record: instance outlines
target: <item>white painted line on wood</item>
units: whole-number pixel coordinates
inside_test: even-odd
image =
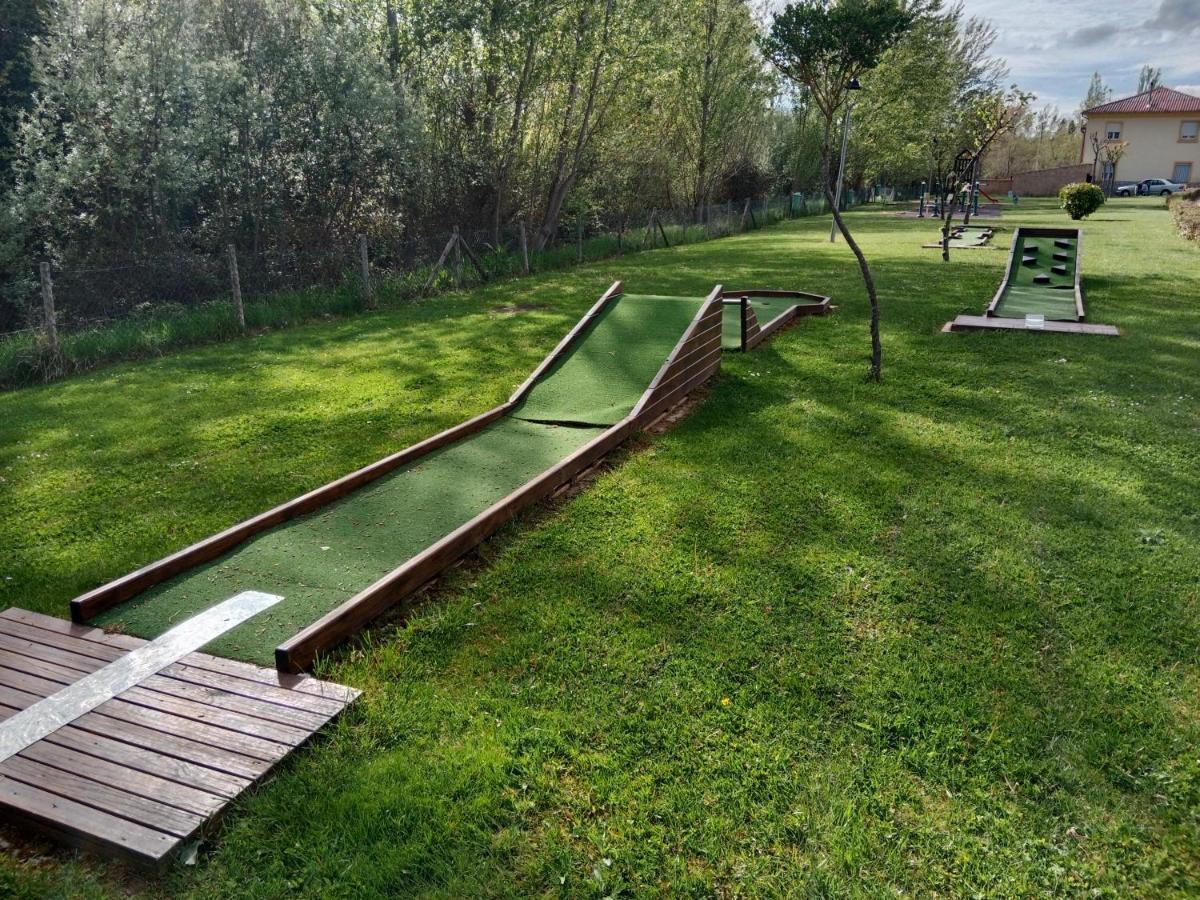
[[[0,724],[0,763],[113,698],[136,686],[145,679],[202,647],[221,635],[281,601],[283,597],[256,591],[244,591],[194,616],[109,664],[15,714]]]

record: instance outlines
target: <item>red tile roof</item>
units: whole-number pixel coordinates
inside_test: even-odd
[[[1200,112],[1200,98],[1165,87],[1157,87],[1151,90],[1084,110],[1085,115],[1121,113],[1167,113]]]

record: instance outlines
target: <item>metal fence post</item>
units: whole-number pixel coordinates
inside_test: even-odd
[[[236,318],[240,329],[244,330],[246,326],[236,250],[234,244],[227,244],[227,249],[233,304]]]
[[[47,347],[52,356],[57,357],[60,349],[57,329],[55,305],[50,265],[48,261],[42,261],[39,267],[43,305],[43,331]]]

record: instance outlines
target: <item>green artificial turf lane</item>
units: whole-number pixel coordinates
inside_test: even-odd
[[[267,531],[215,560],[152,589],[100,617],[96,623],[151,639],[184,619],[245,589],[281,594],[285,600],[206,646],[208,652],[270,667],[276,646],[603,432],[603,428],[561,427],[505,418],[466,439],[435,452],[372,483],[327,508]]]
[[[526,420],[602,425],[616,424],[632,410],[704,302],[703,298],[689,298],[625,294],[603,310],[582,340],[539,381],[514,414]]]
[[[722,349],[740,350],[742,345],[741,320],[741,304],[726,303],[723,308],[722,333]]]
[[[798,300],[794,298],[760,298],[754,297],[750,301],[760,327],[764,327],[784,313],[797,306],[817,305],[818,301],[806,300]],[[739,305],[726,304],[723,311],[722,344],[723,349],[741,349],[741,311]]]
[[[1012,257],[1014,268],[1009,285],[996,309],[997,316],[1022,319],[1028,314],[1043,314],[1047,320],[1078,321],[1073,289],[1075,265],[1076,243],[1072,239],[1070,248],[1056,248],[1054,238],[1020,236],[1016,238],[1016,246]],[[1037,257],[1038,265],[1025,266],[1022,261],[1027,256]],[[1066,265],[1066,275],[1057,274],[1052,271],[1053,265]],[[1037,284],[1033,281],[1037,275],[1047,275],[1050,280],[1045,284]],[[1054,253],[1065,254],[1066,260],[1054,260]]]

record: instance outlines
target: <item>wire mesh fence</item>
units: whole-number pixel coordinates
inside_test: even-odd
[[[15,329],[0,335],[0,387],[14,387],[89,368],[105,360],[150,355],[170,347],[221,339],[241,333],[245,329],[286,325],[320,314],[342,314],[373,305],[380,292],[390,301],[411,300],[449,288],[551,270],[648,249],[694,243],[775,224],[783,219],[825,214],[828,210],[824,197],[796,194],[712,204],[693,209],[588,210],[565,215],[541,243],[528,225],[514,221],[497,230],[479,227],[413,235],[401,233],[335,234],[302,251],[293,245],[236,248],[230,253],[181,249],[104,255],[102,265],[87,265],[87,260],[49,268],[39,286],[36,272]],[[844,199],[846,207],[858,205],[861,199],[850,190]],[[48,309],[53,309],[53,328],[47,328]]]

